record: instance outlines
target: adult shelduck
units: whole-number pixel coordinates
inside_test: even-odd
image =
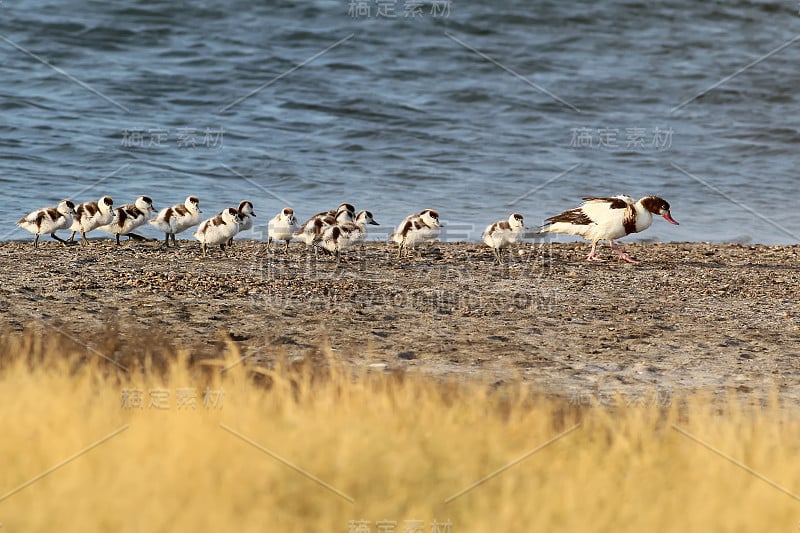
[[[669,203],[658,196],[646,196],[635,202],[631,196],[620,195],[614,197],[606,198],[588,197],[583,199],[584,203],[579,207],[549,218],[541,230],[545,232],[560,233],[580,236],[592,242],[592,248],[586,259],[592,261],[603,261],[596,254],[597,243],[601,240],[607,240],[612,250],[629,263],[637,262],[617,247],[613,241],[629,234],[641,232],[650,227],[654,214],[662,216],[671,224],[679,225],[671,216]]]

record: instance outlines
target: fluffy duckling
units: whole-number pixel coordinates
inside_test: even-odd
[[[188,196],[183,204],[179,204],[162,209],[155,218],[148,222],[153,226],[165,233],[164,247],[169,247],[170,238],[172,240],[173,246],[177,246],[176,242],[175,235],[184,231],[200,223],[200,216],[202,212],[199,207],[199,198],[195,196]]]
[[[398,260],[401,256],[404,248],[415,248],[419,243],[436,239],[439,236],[442,226],[439,220],[439,213],[430,209],[422,210],[419,214],[410,215],[404,219],[390,237],[390,239],[399,244],[398,255]]]
[[[214,217],[203,221],[194,233],[194,237],[201,243],[201,248],[204,258],[207,254],[207,247],[210,245],[219,245],[224,252],[226,243],[238,233],[241,220],[237,209],[233,208],[226,208]]]
[[[239,216],[242,221],[239,226],[239,232],[247,231],[254,226],[254,219],[256,216],[252,202],[244,200],[239,205],[237,211]],[[232,246],[233,242],[233,237],[227,242],[228,246]]]
[[[519,242],[523,238],[525,230],[523,215],[516,213],[512,213],[507,220],[499,221],[489,225],[485,230],[483,234],[483,242],[492,248],[496,260],[498,264],[502,263],[501,250],[511,244]]]
[[[104,196],[96,202],[85,202],[78,205],[75,210],[76,212],[70,229],[72,233],[67,242],[73,242],[77,232],[81,232],[82,244],[87,245],[89,240],[86,237],[86,233],[100,227],[108,224],[114,219],[115,213],[113,207],[113,200],[108,196]]]
[[[73,222],[73,218],[76,214],[75,205],[71,200],[64,199],[55,207],[49,207],[41,208],[30,213],[23,217],[17,222],[17,226],[30,232],[35,235],[34,248],[38,248],[38,241],[41,234],[50,234],[51,237],[67,246],[67,241],[57,236],[54,232],[70,227]]]
[[[271,249],[272,241],[276,241],[281,240],[285,241],[284,251],[288,251],[289,243],[295,233],[299,231],[300,227],[295,216],[293,209],[286,207],[268,222],[268,245]]]
[[[323,248],[332,253],[339,259],[342,252],[354,247],[361,243],[365,240],[367,232],[366,228],[367,224],[375,225],[379,225],[374,219],[372,213],[363,209],[357,215],[354,222],[346,222],[327,227],[324,231],[321,240]]]
[[[125,204],[119,207],[114,210],[114,218],[109,224],[100,228],[116,236],[116,244],[120,245],[120,235],[126,235],[130,238],[142,240],[146,239],[132,232],[147,222],[150,216],[155,210],[152,204],[152,199],[147,196],[140,196],[131,204]]]

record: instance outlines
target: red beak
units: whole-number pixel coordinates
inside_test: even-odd
[[[663,215],[663,219],[664,218],[669,222],[674,225],[679,225],[679,223],[672,218],[670,212],[668,211],[667,213]]]

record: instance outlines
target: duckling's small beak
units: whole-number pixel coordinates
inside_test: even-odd
[[[374,225],[380,225],[380,224],[373,220],[372,219],[369,223],[369,224]]]

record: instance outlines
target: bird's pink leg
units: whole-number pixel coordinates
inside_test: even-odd
[[[596,261],[601,262],[604,260],[598,257],[597,257],[596,253],[597,241],[593,241],[592,247],[590,252],[586,259],[590,261]]]
[[[620,258],[629,263],[637,265],[638,261],[633,259],[627,254],[617,247],[613,240],[609,240],[610,245],[612,250],[619,255]]]

